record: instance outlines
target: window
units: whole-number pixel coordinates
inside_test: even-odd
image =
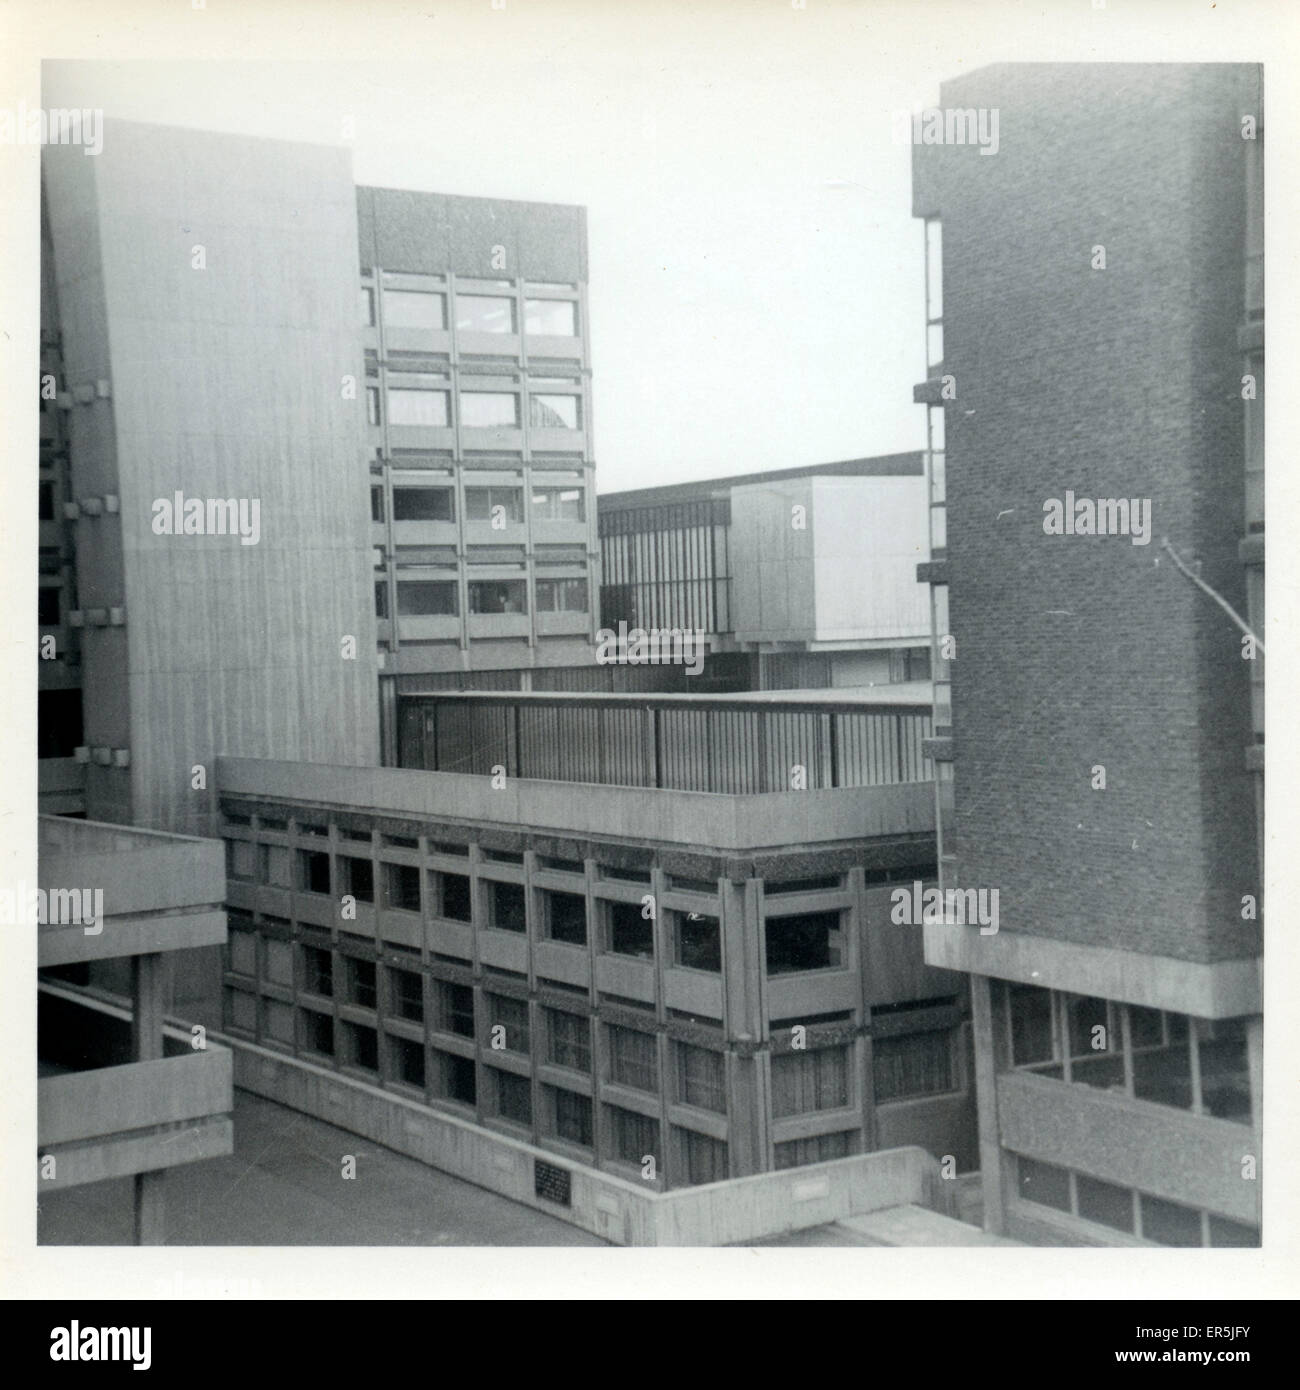
[[[840,912],[823,912],[775,918],[769,917],[766,922],[766,961],[768,975],[837,968],[843,964],[843,934],[840,928]]]
[[[391,1051],[394,1079],[398,1081],[423,1091],[425,1086],[425,1053],[423,1043],[402,1037],[389,1036],[389,1043]]]
[[[727,1145],[707,1135],[684,1129],[678,1129],[687,1184],[696,1185],[725,1180],[729,1174]]]
[[[562,520],[580,522],[585,521],[585,494],[582,488],[567,488],[535,487],[531,493],[532,513],[535,520]]]
[[[1260,1243],[1260,1234],[1258,1229],[1210,1214],[1208,1218],[1209,1242],[1210,1247],[1258,1247]]]
[[[384,864],[385,878],[385,907],[419,913],[421,906],[419,869],[413,865]]]
[[[227,841],[227,877],[250,880],[254,878],[256,870],[256,845],[247,841]]]
[[[298,854],[299,860],[299,890],[308,892],[328,895],[331,890],[330,863],[329,854],[318,851],[299,850]]]
[[[362,1008],[373,1010],[376,1006],[377,993],[376,984],[376,966],[374,962],[349,957],[345,957],[348,1001]]]
[[[326,1056],[334,1056],[334,1033],[332,1017],[313,1010],[301,1010],[299,1014],[302,1028],[302,1045],[305,1050]]]
[[[383,303],[385,328],[412,328],[439,331],[446,329],[446,313],[445,296],[441,294],[387,289],[383,290]]]
[[[293,887],[289,849],[283,847],[261,844],[258,846],[259,862],[259,878],[261,882],[273,886],[287,888]]]
[[[473,1106],[476,1102],[477,1095],[475,1063],[473,1059],[449,1054],[437,1054],[440,1065],[442,1092],[446,1098]]]
[[[293,986],[293,946],[287,941],[268,937],[264,939],[265,955],[265,980],[270,983],[281,985],[287,988]],[[321,950],[320,954],[324,957],[327,977],[329,976],[330,952]],[[316,992],[332,993],[332,983],[327,979],[327,989]],[[269,925],[273,919],[263,917],[264,924]],[[285,920],[283,927],[287,932],[289,925]]]
[[[454,521],[453,491],[448,488],[426,488],[401,486],[393,489],[393,520],[398,521]]]
[[[632,956],[647,960],[654,960],[653,932],[653,922],[644,916],[642,907],[637,904],[610,902],[606,904],[607,922],[607,950],[613,953]]]
[[[1007,1006],[1011,1038],[1011,1051],[1013,1066],[1024,1066],[1053,1061],[1054,1055],[1052,1013],[1052,996],[1049,990],[1030,985],[1008,984],[1007,989]]]
[[[38,758],[72,757],[77,746],[81,745],[83,734],[82,691],[78,688],[65,690],[51,689],[38,691]]]
[[[1119,1230],[1132,1233],[1134,1229],[1133,1194],[1130,1190],[1076,1172],[1075,1177],[1077,1213],[1079,1217]]]
[[[842,1046],[822,1049],[776,1054],[771,1057],[772,1113],[776,1117],[844,1107],[849,1103],[849,1071],[847,1049]]]
[[[342,893],[353,896],[359,902],[374,903],[373,863],[368,859],[340,856],[339,861]]]
[[[432,914],[457,921],[468,922],[472,920],[470,881],[468,876],[457,874],[434,871],[429,873],[430,905]]]
[[[592,1104],[589,1098],[560,1088],[549,1088],[553,1097],[555,1110],[555,1132],[558,1137],[589,1149],[593,1144]]]
[[[571,300],[526,299],[524,305],[525,332],[531,334],[576,337],[576,302]]]
[[[1143,1238],[1163,1245],[1177,1247],[1200,1247],[1202,1243],[1202,1226],[1200,1212],[1195,1209],[1142,1193],[1139,1200]]]
[[[474,1003],[473,990],[470,986],[446,981],[438,981],[438,992],[440,1019],[443,1031],[470,1038],[474,1037]]]
[[[608,1032],[610,1047],[610,1076],[612,1081],[645,1091],[655,1092],[658,1088],[657,1040],[655,1036],[610,1024]]]
[[[521,884],[491,881],[489,887],[489,925],[499,930],[522,933],[526,931],[526,915],[525,890]]]
[[[39,483],[38,502],[38,520],[54,521],[54,493],[53,482],[44,481]]]
[[[499,1117],[526,1126],[532,1126],[531,1084],[527,1078],[492,1068],[495,1085],[496,1112]]]
[[[519,423],[518,395],[511,392],[474,392],[462,390],[459,395],[460,407],[460,422],[463,427],[478,428],[505,427],[517,428]]]
[[[319,994],[328,999],[334,998],[334,960],[328,951],[324,951],[319,947],[302,947],[303,978],[302,989],[307,994]]]
[[[552,580],[538,579],[535,583],[537,612],[573,612],[586,613],[588,609],[588,588],[586,579],[569,578]]]
[[[580,426],[581,414],[579,397],[575,395],[543,394],[530,394],[530,425],[534,428],[545,428],[577,430]]]
[[[674,912],[672,916],[675,928],[675,941],[676,963],[682,967],[719,973],[721,969],[720,923],[718,918],[695,913]]]
[[[381,423],[379,397],[379,389],[375,386],[366,386],[366,393],[367,419],[369,425],[377,426]]]
[[[483,1025],[486,1031],[485,1044],[497,1050],[505,1050],[526,1054],[530,1051],[531,1041],[529,1006],[525,1000],[487,993],[484,997],[484,1014]],[[499,1042],[503,1048],[493,1046]]]
[[[381,523],[385,520],[384,512],[383,489],[377,486],[370,489],[371,503],[371,516],[372,522]]]
[[[257,938],[254,932],[247,930],[238,930],[232,927],[228,935],[228,968],[231,972],[249,977],[255,977],[257,973]]]
[[[360,310],[361,316],[360,321],[362,326],[374,326],[375,322],[374,305],[375,307],[374,291],[371,287],[363,286],[360,289]]]
[[[466,516],[468,520],[494,522],[498,524],[524,522],[522,488],[505,486],[488,487],[467,487],[465,491]]]
[[[554,891],[544,891],[543,896],[545,915],[545,934],[552,940],[580,946],[585,946],[587,940],[585,899],[580,895]]]
[[[456,297],[456,328],[461,331],[484,333],[511,334],[516,331],[514,298],[462,294],[458,293]]]
[[[399,616],[457,616],[459,612],[456,581],[402,581],[397,582],[397,609]]]
[[[872,1049],[875,1098],[877,1103],[948,1092],[956,1090],[951,1032],[945,1030],[876,1039]]]
[[[488,581],[472,581],[468,584],[469,612],[475,615],[506,614],[523,614],[527,612],[526,585],[524,580],[492,580]]]
[[[646,1157],[658,1158],[658,1123],[649,1117],[610,1105],[607,1109],[610,1122],[610,1142],[613,1156],[623,1161],[641,1166]]]
[[[1020,1156],[1017,1160],[1019,1194],[1022,1198],[1065,1212],[1071,1211],[1070,1174],[1066,1169]]]
[[[390,615],[388,583],[386,579],[374,582],[375,614],[378,619],[388,619]]]
[[[727,1109],[725,1085],[725,1060],[722,1053],[680,1042],[675,1045],[677,1069],[677,1095],[681,1102],[725,1114]]]
[[[447,426],[449,422],[448,392],[445,388],[445,378],[435,375],[403,374],[390,373],[387,382],[387,401],[390,424],[413,426]]]
[[[850,1153],[850,1132],[838,1132],[774,1144],[775,1169],[780,1170],[845,1157]]]
[[[393,1012],[398,1017],[419,1023],[424,1022],[423,977],[417,973],[393,967],[388,967]]]
[[[1251,1118],[1251,1103],[1245,1018],[1222,1019],[1197,1022],[1203,1112],[1218,1118],[1249,1123]]]
[[[549,1029],[549,1058],[554,1064],[589,1074],[591,1069],[590,1021],[584,1016],[548,1009],[547,1014]]]

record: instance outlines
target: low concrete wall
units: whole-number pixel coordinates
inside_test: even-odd
[[[659,1194],[630,1182],[338,1074],[237,1039],[221,1037],[235,1056],[235,1085],[321,1119],[453,1175],[574,1224],[619,1246],[713,1246],[746,1242],[900,1204],[913,1203],[950,1214],[953,1187],[939,1178],[937,1161],[921,1148],[902,1148]],[[571,1205],[566,1206],[535,1195],[534,1162],[539,1159],[570,1174]]]

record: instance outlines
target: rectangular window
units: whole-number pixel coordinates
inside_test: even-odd
[[[375,322],[374,306],[375,302],[373,289],[363,285],[360,289],[360,309],[361,317],[360,321],[362,326],[374,326]]]
[[[380,398],[378,386],[366,386],[367,421],[370,426],[377,426],[381,423],[380,412]]]
[[[575,430],[581,427],[580,397],[573,395],[547,394],[530,394],[530,427]]]
[[[393,488],[393,520],[398,521],[454,521],[453,491],[449,488],[426,488],[401,486]]]
[[[253,931],[236,929],[231,927],[228,936],[228,961],[227,968],[234,973],[255,978],[257,973],[257,936]]]
[[[535,581],[537,612],[571,612],[586,613],[588,609],[588,588],[586,579],[569,578],[550,580],[539,579]]]
[[[766,963],[769,976],[842,967],[844,945],[839,912],[822,912],[791,916],[769,917],[766,921]]]
[[[729,1176],[728,1153],[726,1144],[710,1136],[686,1129],[677,1129],[681,1140],[687,1184],[700,1185],[724,1180]]]
[[[549,1058],[554,1064],[589,1074],[591,1070],[591,1048],[589,1020],[584,1016],[553,1010],[547,1010],[549,1036]]]
[[[771,1060],[772,1114],[777,1117],[845,1107],[849,1102],[849,1070],[847,1049],[842,1046],[807,1051],[800,1051],[773,1055]]]
[[[466,519],[473,521],[483,521],[492,522],[499,526],[508,523],[518,524],[523,522],[523,493],[521,488],[505,486],[490,487],[467,487],[465,491]]]
[[[517,429],[519,422],[518,394],[505,392],[474,392],[462,390],[459,395],[460,409],[460,422],[463,427],[476,428],[508,427]]]
[[[625,1162],[641,1166],[646,1158],[654,1158],[658,1168],[659,1150],[658,1122],[649,1117],[614,1106],[608,1106],[607,1110],[610,1121],[610,1140],[613,1156]]]
[[[503,614],[523,614],[527,612],[526,582],[522,580],[483,580],[468,583],[469,613],[476,615]]]
[[[553,1097],[555,1110],[555,1132],[558,1137],[589,1149],[593,1142],[592,1105],[590,1098],[559,1088],[550,1088]]]
[[[371,504],[371,516],[372,522],[381,523],[385,520],[384,513],[383,488],[378,486],[370,488]]]
[[[525,332],[529,334],[576,337],[576,302],[571,300],[535,299],[526,299],[524,303]]]
[[[388,971],[392,1012],[398,1017],[419,1023],[424,1022],[423,978],[419,973],[389,966]]]
[[[307,1051],[330,1057],[334,1056],[334,1036],[333,1019],[328,1015],[312,1010],[305,1009],[299,1011],[302,1029],[302,1047]]]
[[[653,922],[643,915],[643,909],[637,904],[614,902],[606,902],[607,932],[606,950],[613,953],[632,956],[646,960],[654,960]]]
[[[421,907],[420,890],[420,872],[416,866],[386,863],[383,867],[385,874],[385,907],[418,913]]]
[[[531,492],[532,515],[535,520],[549,520],[581,522],[585,520],[585,493],[583,488],[565,488],[535,487]]]
[[[439,1014],[442,1030],[460,1036],[473,1038],[475,1032],[474,1019],[475,1014],[473,989],[469,986],[446,981],[438,981]]]
[[[302,946],[301,950],[302,982],[302,991],[325,997],[333,997],[333,980],[332,957],[330,951],[310,946]]]
[[[721,950],[720,923],[718,918],[692,912],[673,912],[676,963],[682,967],[717,973],[721,972]]]
[[[1011,1038],[1012,1061],[1014,1066],[1029,1066],[1053,1061],[1055,1054],[1053,1038],[1052,997],[1050,990],[1030,985],[1008,984],[1006,992],[1006,1002]]]
[[[610,1047],[610,1080],[644,1091],[655,1093],[658,1087],[657,1041],[655,1036],[610,1024],[608,1032]]]
[[[933,1031],[906,1036],[875,1039],[872,1050],[874,1091],[876,1103],[950,1092],[956,1089],[953,1064],[952,1037],[950,1031]]]
[[[44,481],[39,484],[38,501],[38,520],[54,521],[54,493],[53,482]]]
[[[60,622],[60,614],[61,606],[60,602],[61,592],[58,587],[43,587],[38,590],[38,626],[57,626]]]
[[[376,986],[376,967],[375,962],[345,957],[348,1001],[360,1007],[373,1010],[376,1006],[377,991]]]
[[[227,841],[227,876],[233,878],[251,880],[256,875],[256,847],[253,843],[245,841]]]
[[[458,606],[457,585],[455,581],[416,581],[406,580],[397,582],[397,609],[399,616],[458,616]]]
[[[1179,1247],[1200,1247],[1202,1243],[1201,1215],[1198,1210],[1141,1193],[1139,1201],[1143,1238],[1168,1246]]]
[[[455,300],[456,308],[456,328],[461,331],[482,333],[511,334],[516,331],[515,300],[511,298],[457,293]]]
[[[316,851],[298,850],[299,868],[299,881],[298,886],[301,891],[328,895],[331,891],[330,860],[328,853]]]
[[[781,1170],[849,1156],[851,1136],[849,1132],[836,1132],[798,1140],[774,1144],[775,1169]]]
[[[441,294],[387,289],[383,290],[383,301],[385,328],[410,328],[443,331],[446,327],[446,313],[445,296]]]
[[[1081,1174],[1075,1173],[1077,1216],[1122,1231],[1132,1233],[1134,1228],[1133,1195],[1131,1190]]]
[[[522,885],[513,883],[489,881],[489,925],[499,930],[522,933],[526,931],[526,913],[525,890]]]
[[[372,860],[345,856],[340,856],[339,863],[342,893],[351,895],[359,902],[374,903],[374,881]]]
[[[456,1055],[435,1053],[439,1063],[442,1094],[447,1098],[471,1106],[475,1105],[477,1096],[476,1067],[473,1059]]]
[[[394,1079],[422,1091],[425,1087],[425,1051],[423,1043],[402,1037],[390,1036],[388,1040],[390,1045]]]
[[[456,921],[468,922],[472,920],[470,881],[469,876],[432,870],[429,876],[431,914]]]
[[[525,1054],[529,1054],[531,1043],[529,1007],[527,1001],[493,994],[485,994],[483,1025],[486,1030],[485,1044],[495,1050],[505,1050]]]
[[[1071,1212],[1070,1175],[1068,1170],[1021,1156],[1017,1156],[1018,1187],[1021,1198],[1065,1212]]]
[[[389,423],[394,425],[446,427],[449,422],[449,396],[444,378],[434,375],[399,374],[390,373],[387,382],[387,399]]]
[[[677,1095],[681,1102],[725,1114],[727,1109],[725,1083],[725,1059],[721,1053],[680,1042],[675,1045],[677,1066]]]
[[[581,895],[549,890],[543,893],[546,935],[549,939],[573,945],[585,946],[587,939],[585,899]]]
[[[278,887],[289,888],[293,886],[290,855],[289,850],[284,847],[260,844],[258,848],[260,862],[259,867],[259,878],[263,883]]]
[[[492,1068],[495,1085],[496,1112],[499,1117],[526,1126],[532,1126],[531,1084],[527,1078]]]
[[[376,617],[380,619],[388,619],[390,615],[389,608],[389,592],[387,580],[375,581],[374,590]]]

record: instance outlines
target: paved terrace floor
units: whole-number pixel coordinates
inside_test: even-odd
[[[233,1155],[172,1168],[166,1179],[168,1245],[304,1246],[607,1246],[607,1242],[572,1225],[409,1159],[350,1133],[247,1092],[235,1090]],[[132,1243],[133,1184],[130,1178],[76,1187],[40,1200],[38,1212],[38,1243],[52,1245],[128,1245]],[[347,1153],[357,1156],[357,1178],[341,1178],[341,1159]]]

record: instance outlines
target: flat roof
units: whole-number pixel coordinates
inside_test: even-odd
[[[924,472],[924,455],[923,450],[752,473],[598,494],[598,507],[627,508],[666,502],[681,501],[727,493],[737,487],[776,480],[820,476],[849,476],[864,477],[921,476]]]

